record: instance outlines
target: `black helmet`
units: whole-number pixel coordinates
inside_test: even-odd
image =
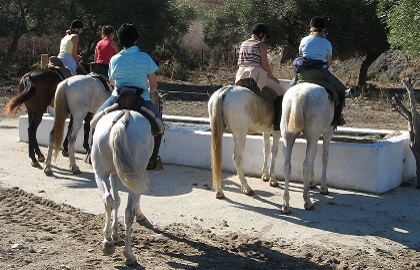
[[[139,37],[139,33],[135,26],[133,24],[125,23],[119,28],[118,33],[118,41],[122,46],[127,47],[128,47],[135,44],[135,43]]]
[[[75,19],[77,20],[73,20],[71,24],[70,29],[83,28],[84,28],[83,24],[81,20]]]
[[[311,19],[310,23],[310,27],[316,28],[320,30],[323,30],[325,27],[325,23],[323,18],[321,17],[315,17]]]
[[[267,39],[268,37],[269,39],[268,28],[264,23],[258,23],[254,25],[252,29],[252,33],[260,37],[261,34],[265,34]]]

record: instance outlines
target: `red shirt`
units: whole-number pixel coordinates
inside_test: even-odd
[[[96,57],[97,55],[96,63],[109,64],[111,58],[115,53],[114,49],[112,45],[112,41],[108,39],[103,39],[99,41],[96,46]]]

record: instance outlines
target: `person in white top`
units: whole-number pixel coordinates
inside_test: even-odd
[[[64,66],[69,70],[72,75],[78,74],[78,69],[80,74],[87,74],[84,68],[79,62],[82,58],[78,53],[79,47],[79,35],[84,31],[84,27],[82,21],[75,19],[71,24],[70,29],[66,31],[66,35],[61,40],[60,45],[60,49],[59,53],[57,57],[62,60]]]

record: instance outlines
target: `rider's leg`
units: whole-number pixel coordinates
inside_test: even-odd
[[[111,95],[99,108],[96,112],[95,114],[96,114],[101,111],[102,111],[106,108],[114,104],[118,97],[116,96]]]
[[[339,125],[343,125],[345,122],[341,114],[345,104],[345,93],[347,89],[343,83],[326,68],[322,69],[321,69],[323,73],[326,80],[327,81],[333,85],[337,91],[338,95],[339,103],[335,108],[334,117],[332,124],[332,125],[336,126]]]
[[[282,104],[283,96],[285,93],[287,89],[283,89],[279,83],[278,83],[274,80],[270,78],[267,78],[267,84],[266,86],[271,89],[275,92],[277,96],[275,100],[274,101],[274,108],[273,129],[276,130],[280,130],[280,123],[282,108]]]
[[[147,167],[148,170],[154,170],[160,158],[158,154],[159,154],[159,151],[163,135],[162,134],[158,134],[154,139],[154,148],[148,164]],[[150,110],[161,120],[162,120],[162,116],[155,105],[149,100],[145,100],[145,107]]]

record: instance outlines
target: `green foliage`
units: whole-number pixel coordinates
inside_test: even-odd
[[[379,14],[388,25],[389,31],[388,40],[393,48],[403,50],[407,55],[419,56],[420,54],[420,2],[417,0],[381,0],[379,6]]]

